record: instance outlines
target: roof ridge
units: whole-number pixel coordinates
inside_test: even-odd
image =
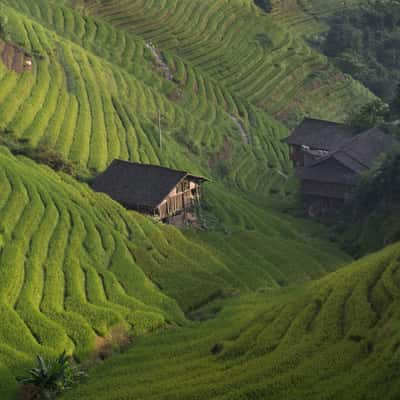
[[[118,163],[124,164],[130,166],[137,165],[143,167],[148,167],[157,168],[163,170],[171,171],[172,172],[186,174],[183,176],[187,177],[190,177],[204,180],[205,181],[210,181],[210,179],[203,176],[202,175],[194,174],[188,171],[167,167],[165,167],[161,165],[145,163],[131,161],[120,159],[113,159],[113,160],[109,166],[114,165]]]
[[[322,122],[332,124],[347,126],[345,123],[334,121],[323,119],[314,118],[310,117],[305,117],[302,122],[307,121],[305,120],[311,121]]]
[[[137,165],[145,167],[151,167],[156,168],[173,171],[176,172],[184,173],[187,175],[191,174],[188,171],[175,169],[170,167],[166,167],[161,165],[145,163],[138,162],[125,160],[121,159],[114,159],[111,163],[110,165],[114,163],[123,163],[131,166],[133,165]]]
[[[316,160],[307,167],[313,167],[333,157],[335,158],[335,154],[342,153],[365,168],[370,169],[370,166],[357,156],[357,151],[353,152],[349,151],[349,147],[358,140],[366,135],[374,133],[377,134],[379,133],[383,135],[394,136],[389,134],[388,134],[379,127],[373,127],[358,133],[353,137],[350,138],[346,141],[337,149]]]
[[[367,165],[359,159],[355,157],[348,152],[344,150],[338,150],[338,152],[341,152],[345,154],[351,159],[354,161],[355,161],[361,165],[362,166],[368,169],[369,169],[369,166]]]
[[[364,131],[360,132],[352,138],[347,142],[343,144],[341,148],[337,150],[340,150],[347,155],[352,159],[358,162],[365,167],[369,169],[370,167],[357,157],[357,151],[353,154],[348,151],[346,151],[346,147],[360,138],[372,133],[372,132],[379,133],[386,135],[386,133],[379,127],[375,126]]]

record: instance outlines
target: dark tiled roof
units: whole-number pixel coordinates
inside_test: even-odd
[[[340,150],[347,154],[364,166],[368,168],[371,168],[376,160],[383,154],[387,154],[393,151],[398,144],[398,141],[391,135],[386,133],[378,128],[373,128],[358,135],[343,146]]]
[[[356,172],[350,169],[341,163],[337,160],[333,158],[326,158],[325,160],[317,165],[314,165],[307,167],[302,168],[298,170],[299,177],[303,180],[307,180],[319,182],[330,183],[336,183],[350,185],[356,185],[360,179],[360,175]]]
[[[291,145],[297,145],[299,146],[304,145],[314,149],[320,149],[330,151],[336,150],[353,137],[356,133],[355,129],[343,124],[327,121],[308,118],[305,118],[301,124],[294,130],[290,136],[284,139],[285,142]]]
[[[356,173],[360,174],[364,172],[368,169],[365,165],[361,163],[353,156],[343,151],[339,150],[332,154],[331,158],[333,158],[340,162],[340,163]]]
[[[382,154],[387,154],[394,150],[399,142],[392,136],[384,132],[378,128],[373,128],[356,136],[338,149],[319,159],[310,165],[300,170],[298,175],[303,179],[325,182],[340,183],[354,185],[358,183],[361,174],[369,170]]]
[[[135,163],[119,160],[114,160],[108,168],[95,179],[92,186],[95,191],[107,193],[112,198],[128,208],[135,208],[142,207],[155,208],[161,203],[170,192],[183,178],[187,177],[190,179],[202,181],[207,179],[198,176],[190,175],[186,172],[154,165]]]

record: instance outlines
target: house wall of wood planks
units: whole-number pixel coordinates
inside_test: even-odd
[[[180,212],[188,210],[194,207],[195,203],[199,201],[200,197],[200,185],[197,183],[189,180],[186,178],[176,186],[160,204],[157,208],[157,213],[161,220],[163,220]]]

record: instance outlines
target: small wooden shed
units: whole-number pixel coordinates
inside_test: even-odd
[[[0,59],[6,67],[6,68],[15,72],[20,73],[31,71],[33,67],[33,60],[31,55],[26,51],[22,48],[14,44],[9,42],[5,42],[0,39]]]
[[[192,210],[196,204],[200,202],[201,190],[201,184],[208,180],[200,176],[193,175],[185,171],[171,169],[155,165],[128,162],[121,160],[114,160],[108,168],[94,180],[92,187],[96,191],[105,193],[128,209],[135,210],[142,213],[159,217],[162,221],[167,222],[170,218],[179,214],[183,215]]]

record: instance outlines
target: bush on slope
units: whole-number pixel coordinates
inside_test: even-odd
[[[342,225],[337,228],[342,230],[340,240],[349,252],[356,256],[360,256],[368,252],[375,251],[384,247],[386,245],[398,241],[400,237],[400,219],[399,215],[400,187],[400,153],[385,157],[370,173],[366,175],[356,191],[354,199],[347,206],[346,210],[347,217]]]
[[[396,94],[396,88],[400,78],[399,70],[400,64],[400,59],[398,51],[399,45],[399,39],[400,7],[397,1],[378,1],[368,2],[365,6],[342,12],[338,12],[328,19],[330,29],[320,46],[323,52],[328,56],[344,71],[360,81],[373,92],[386,102],[391,102]]]
[[[381,399],[396,400],[399,395],[399,306],[400,282],[399,267],[400,245],[396,244],[380,252],[360,260],[322,279],[303,286],[283,291],[251,295],[231,300],[214,320],[191,327],[162,332],[139,340],[127,353],[109,360],[91,370],[89,381],[63,397],[70,400],[83,398],[115,400],[126,399],[235,399],[316,399],[327,398],[341,400]]]

